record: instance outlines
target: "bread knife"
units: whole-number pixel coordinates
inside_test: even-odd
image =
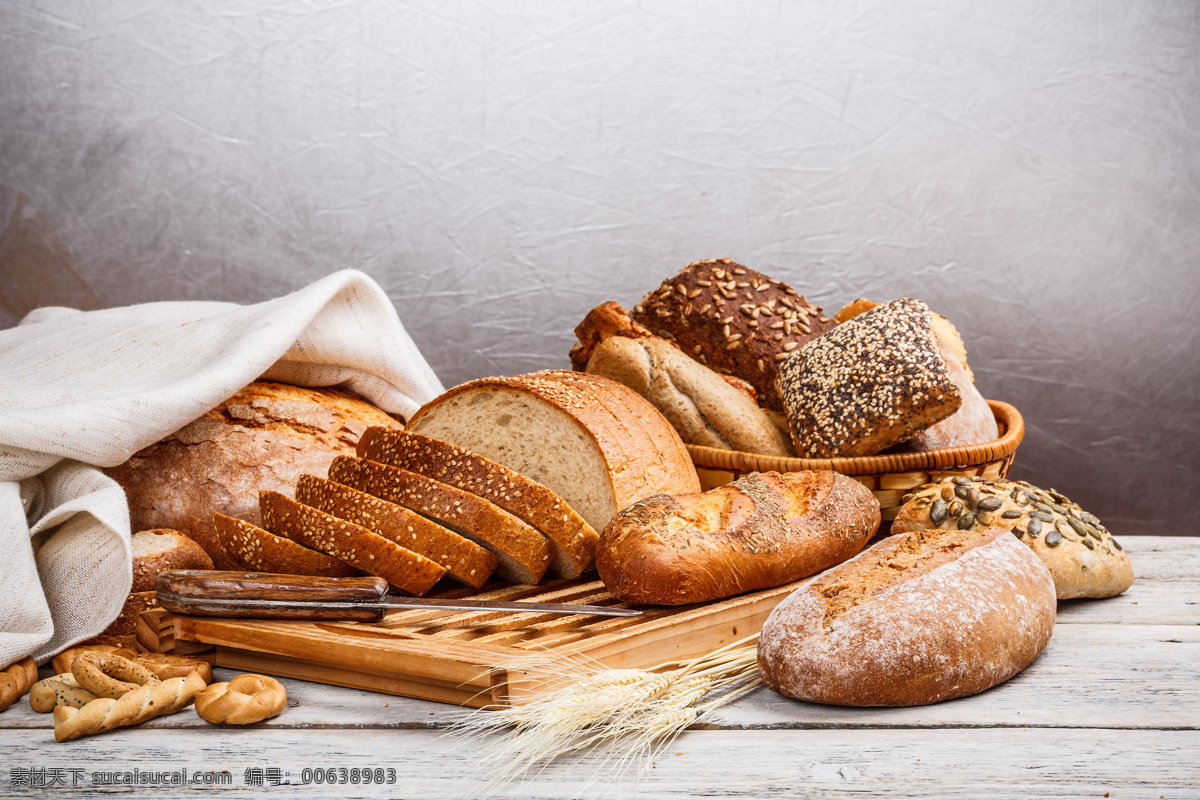
[[[159,605],[171,613],[199,616],[255,618],[264,619],[380,621],[389,610],[477,611],[595,615],[600,616],[639,616],[642,612],[635,609],[591,605],[511,601],[485,601],[465,599],[400,597],[388,595],[389,584],[382,578],[371,576],[337,578],[216,570],[177,570],[161,572],[156,578],[156,592]]]

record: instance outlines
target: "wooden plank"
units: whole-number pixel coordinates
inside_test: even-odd
[[[925,730],[690,731],[657,756],[642,776],[630,772],[619,782],[594,755],[565,760],[528,779],[502,787],[481,787],[481,747],[465,745],[436,731],[383,729],[369,731],[320,728],[299,730],[211,727],[153,736],[149,747],[146,730],[124,729],[58,746],[49,741],[50,731],[0,738],[0,759],[6,764],[79,768],[84,782],[75,792],[98,794],[92,774],[117,771],[171,772],[184,768],[189,776],[228,772],[230,785],[165,789],[146,786],[121,786],[117,791],[128,797],[192,796],[202,789],[205,797],[260,798],[264,796],[366,798],[402,796],[414,800],[453,797],[510,798],[604,798],[801,797],[833,799],[870,797],[945,798],[1098,798],[1194,800],[1200,780],[1200,765],[1185,754],[1200,752],[1200,732],[1049,729]],[[296,785],[306,768],[353,769],[394,768],[394,783]],[[247,786],[247,769],[277,769],[289,786]]]
[[[1111,624],[1144,625],[1164,624],[1186,626],[1200,626],[1200,580],[1172,580],[1139,578],[1126,593],[1113,598],[1064,600],[1059,601],[1057,620],[1060,624]]]

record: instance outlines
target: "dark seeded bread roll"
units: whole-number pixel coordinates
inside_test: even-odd
[[[879,306],[805,345],[784,362],[777,377],[797,453],[800,457],[823,458],[873,455],[952,415],[962,403],[961,395],[951,378],[931,328],[929,309],[922,301],[905,298]]]
[[[1053,580],[1042,562],[1005,530],[984,531],[916,531],[887,539],[822,575],[785,599],[769,616],[760,636],[758,658],[760,673],[769,687],[787,696],[818,703],[855,706],[903,706],[927,704],[974,694],[1011,678],[1033,661],[1047,645],[1054,627],[1056,608]]]
[[[833,328],[835,323],[788,285],[727,259],[693,262],[642,299],[630,312],[633,320],[655,334],[676,342],[684,352],[721,374],[731,374],[747,381],[756,389],[758,402],[765,408],[782,412],[782,401],[774,383],[781,360],[808,341]]]

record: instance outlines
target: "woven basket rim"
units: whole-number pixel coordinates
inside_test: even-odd
[[[705,468],[742,472],[792,472],[810,470],[830,470],[847,475],[870,475],[922,471],[947,471],[979,466],[1012,457],[1024,436],[1023,418],[1014,406],[1001,401],[987,400],[1002,433],[998,439],[982,444],[932,450],[924,452],[827,459],[809,459],[771,456],[686,444],[694,464]]]

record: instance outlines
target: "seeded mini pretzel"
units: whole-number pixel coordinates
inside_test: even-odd
[[[41,680],[34,684],[29,693],[30,704],[34,711],[41,713],[51,712],[56,705],[64,705],[80,709],[89,702],[96,699],[96,695],[81,687],[72,673],[67,672]]]
[[[213,683],[195,698],[195,707],[202,719],[214,724],[250,724],[278,715],[286,704],[286,693],[284,688],[275,678],[254,674],[241,674],[226,683]]]
[[[37,679],[37,668],[36,663],[30,656],[11,664],[0,672],[0,712],[6,709],[14,702],[26,693]]]
[[[72,673],[81,687],[101,698],[117,699],[142,685],[159,682],[158,678],[144,666],[115,655],[91,651],[86,651],[76,657],[72,665]]]

